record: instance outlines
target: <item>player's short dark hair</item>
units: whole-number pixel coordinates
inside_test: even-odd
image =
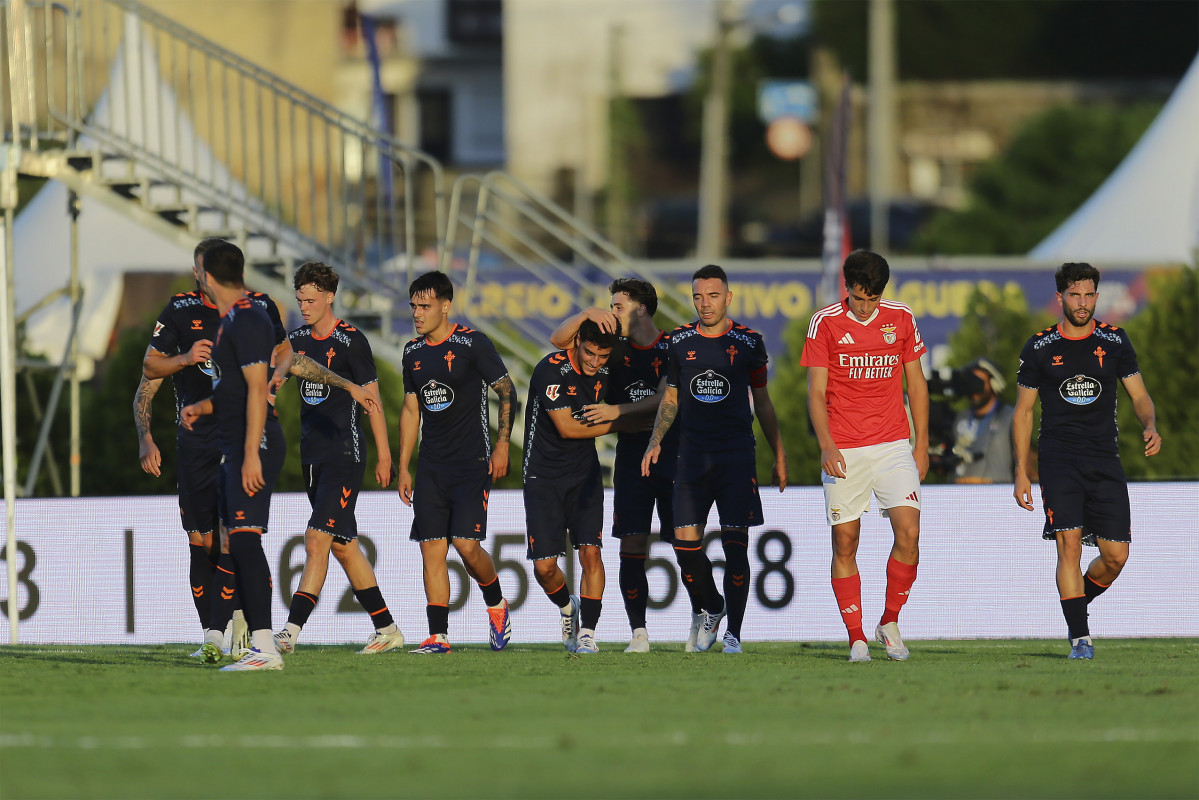
[[[203,254],[203,268],[205,273],[220,285],[228,287],[239,287],[244,286],[244,256],[241,250],[235,245],[226,241],[222,241],[206,250]]]
[[[409,294],[410,298],[422,293],[431,291],[438,300],[452,301],[454,293],[453,285],[449,277],[441,271],[430,271],[419,276],[409,285]]]
[[[228,243],[226,239],[215,238],[206,238],[200,241],[196,246],[193,253],[193,263],[197,263],[208,250],[218,245]]]
[[[1066,262],[1055,273],[1056,288],[1059,293],[1064,291],[1071,285],[1080,281],[1092,280],[1097,289],[1100,281],[1100,273],[1096,268],[1088,263],[1080,262]]]
[[[855,287],[860,287],[870,295],[881,295],[889,282],[890,273],[888,262],[881,255],[860,248],[850,253],[845,260],[843,266],[844,286],[851,291]]]
[[[616,333],[605,333],[594,320],[586,319],[580,324],[577,335],[580,343],[587,342],[605,349],[612,349],[618,344],[619,324]]]
[[[319,292],[329,292],[336,293],[339,282],[339,276],[337,272],[322,262],[306,262],[297,269],[293,281],[293,289],[298,290],[303,286],[310,284],[314,285]]]
[[[651,317],[655,314],[658,302],[656,291],[653,285],[646,281],[634,278],[618,278],[611,283],[608,290],[612,295],[622,292],[627,294],[633,303],[645,305],[647,311]]]
[[[692,275],[692,282],[702,279],[708,279],[715,278],[720,279],[727,287],[728,283],[727,274],[723,268],[714,264],[710,264],[700,268]]]

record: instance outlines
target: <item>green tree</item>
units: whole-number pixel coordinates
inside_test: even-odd
[[[784,330],[784,347],[781,352],[788,354],[785,359],[778,360],[780,353],[775,353],[776,365],[769,384],[771,399],[775,409],[788,459],[789,485],[820,485],[820,450],[810,426],[807,404],[807,369],[798,365],[810,320],[810,315],[802,319],[794,319]],[[757,449],[757,468],[760,487],[769,486],[773,461],[773,454],[759,426],[755,432],[759,443]]]
[[[1143,134],[1160,107],[1153,105],[1141,105],[1129,108],[1095,107],[1058,107],[1028,120],[1001,154],[979,166],[969,186],[969,203],[963,211],[945,210],[934,215],[916,237],[913,248],[922,253],[959,254],[1024,254],[1050,233],[1101,185]]]
[[[963,0],[907,0],[895,4],[898,70],[902,80],[1044,79],[1049,78],[1103,79],[1152,78],[1181,75],[1187,69],[1199,43],[1199,4],[1162,0],[1115,2],[1108,0],[1007,0],[1003,2],[967,2]],[[819,0],[813,4],[814,38],[835,50],[852,75],[861,81],[867,74],[868,42],[868,3],[864,0]]]
[[[1014,405],[1016,397],[1016,375],[1020,353],[1029,336],[1053,324],[1056,317],[1045,312],[1032,313],[1023,292],[1016,286],[1007,291],[998,287],[978,288],[972,293],[958,329],[949,338],[950,353],[947,366],[959,368],[979,358],[985,358],[997,366],[1005,376],[1006,386],[1000,397],[1010,405]]]
[[[151,431],[162,456],[161,475],[157,477],[144,472],[140,467],[137,434],[133,418],[133,399],[141,377],[142,363],[154,315],[149,315],[145,324],[121,333],[112,353],[96,376],[81,389],[81,404],[84,432],[81,445],[81,494],[89,496],[108,496],[174,494],[176,490],[176,418],[173,386],[170,379],[164,379],[151,407]],[[55,426],[65,443],[69,424],[64,416]]]
[[[1163,439],[1162,452],[1151,458],[1144,458],[1142,428],[1126,395],[1121,397],[1118,409],[1119,439],[1122,462],[1126,475],[1132,479],[1193,480],[1199,475],[1199,404],[1196,400],[1199,396],[1199,279],[1194,268],[1184,268],[1150,276],[1151,300],[1145,308],[1126,323],[1125,327],[1137,351],[1140,370],[1155,407],[1158,430]]]

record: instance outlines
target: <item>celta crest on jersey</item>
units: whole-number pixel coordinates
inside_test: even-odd
[[[702,403],[719,403],[728,397],[731,391],[731,382],[726,378],[713,370],[706,370],[705,372],[699,373],[692,378],[690,385],[691,396]]]
[[[1098,399],[1102,391],[1102,384],[1093,378],[1083,375],[1077,375],[1061,383],[1059,393],[1062,398],[1073,405],[1088,405]]]
[[[440,412],[450,407],[454,400],[454,394],[452,389],[449,385],[432,380],[421,387],[420,392],[421,401],[427,411]]]

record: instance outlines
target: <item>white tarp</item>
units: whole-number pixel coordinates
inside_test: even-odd
[[[1076,212],[1028,254],[1034,259],[1054,261],[1084,261],[1100,263],[1196,263],[1199,258],[1199,57],[1196,58],[1160,114],[1117,169]]]

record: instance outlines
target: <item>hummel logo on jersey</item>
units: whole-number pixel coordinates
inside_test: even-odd
[[[197,319],[193,319],[192,322],[191,330],[199,331],[203,329],[202,320]]]
[[[847,332],[838,341],[839,344],[848,345],[855,344],[855,341],[850,334]]]

